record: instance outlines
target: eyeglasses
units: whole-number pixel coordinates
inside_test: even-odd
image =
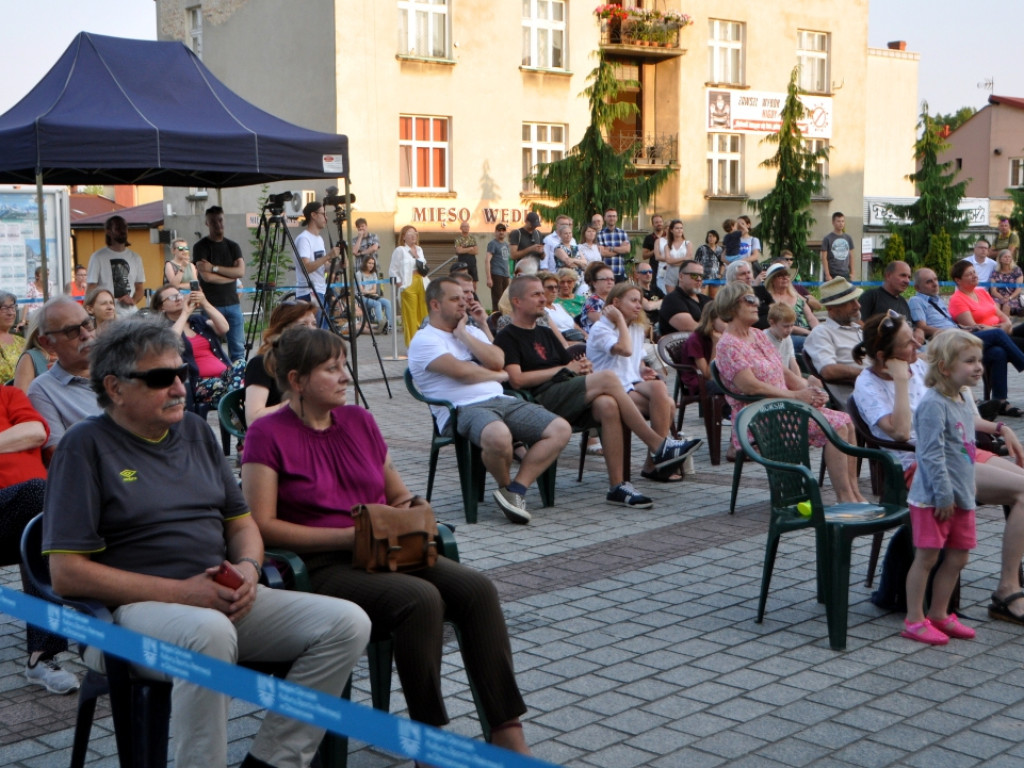
[[[653,274],[653,270],[638,270],[637,273],[639,275],[648,275]]]
[[[184,364],[177,368],[156,368],[145,371],[135,371],[127,373],[123,378],[140,380],[150,389],[164,389],[173,385],[176,379],[180,379],[184,384],[188,379],[188,365]]]
[[[0,311],[9,311],[13,312],[17,310],[16,304],[12,303],[10,304],[6,304],[0,305]]]
[[[164,302],[171,302],[183,300],[183,296],[179,293],[180,294],[168,295],[164,297]]]
[[[755,295],[751,294],[744,294],[741,299],[742,301],[752,305],[759,305],[759,300]]]
[[[551,284],[549,285],[544,285],[544,289],[547,291],[556,291],[558,287],[557,284]]]
[[[703,280],[703,273],[683,272],[682,274],[694,280]]]
[[[177,251],[189,252],[190,249],[186,246],[180,245],[175,247]]]
[[[77,340],[80,336],[83,330],[91,331],[95,329],[95,320],[90,317],[79,324],[72,325],[46,332],[42,335],[55,336],[60,333],[69,341]]]
[[[601,282],[614,281],[615,277],[597,277],[599,278],[595,278],[595,282]]]
[[[902,319],[902,315],[893,309],[888,309],[886,318],[881,323],[881,327],[891,330],[896,326],[897,322]]]

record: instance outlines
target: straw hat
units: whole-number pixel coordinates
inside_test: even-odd
[[[845,277],[836,277],[820,286],[820,302],[824,307],[837,306],[859,298],[863,293],[862,289],[852,285]]]

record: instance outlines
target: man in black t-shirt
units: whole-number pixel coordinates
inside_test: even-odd
[[[710,297],[699,292],[703,277],[703,267],[695,261],[687,260],[680,264],[678,287],[668,295],[662,303],[660,311],[660,334],[664,335],[678,331],[692,331],[696,329],[705,305],[711,302]]]
[[[228,322],[229,326],[227,337],[230,359],[234,362],[245,359],[244,338],[244,322],[237,290],[237,281],[245,276],[245,265],[239,245],[224,236],[224,214],[221,206],[212,206],[206,210],[206,225],[210,234],[197,242],[193,249],[193,261],[196,266],[200,287],[211,304],[218,309]]]
[[[496,335],[495,342],[505,353],[505,367],[511,387],[530,391],[538,403],[576,426],[598,423],[602,429],[601,440],[610,486],[606,499],[611,503],[637,508],[651,508],[652,500],[636,491],[630,483],[624,481],[623,454],[623,423],[652,451],[643,474],[655,480],[668,475],[700,446],[701,440],[681,441],[661,438],[649,425],[611,370],[594,372],[590,361],[583,357],[572,360],[549,328],[537,325],[537,320],[546,314],[546,299],[542,283],[535,275],[517,277],[510,283],[509,296],[512,307],[512,322]]]
[[[653,215],[651,220],[653,231],[645,236],[642,245],[642,252],[643,258],[647,260],[655,273],[658,271],[658,263],[656,259],[656,254],[657,240],[667,235],[662,215]]]

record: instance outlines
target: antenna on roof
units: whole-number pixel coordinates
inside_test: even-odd
[[[994,78],[990,78],[981,82],[977,83],[977,88],[989,91],[990,93],[994,93]]]

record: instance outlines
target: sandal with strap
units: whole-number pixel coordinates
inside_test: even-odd
[[[948,636],[933,626],[931,621],[926,618],[920,622],[912,623],[905,619],[905,629],[901,632],[901,636],[913,640],[931,645],[944,645],[948,643]]]
[[[1024,416],[1024,410],[1012,405],[1007,401],[1003,401],[998,414],[1014,418],[1018,418]]]
[[[991,597],[991,603],[988,609],[989,617],[993,619],[1013,623],[1020,625],[1024,625],[1024,615],[1019,615],[1015,614],[1011,611],[1010,606],[1014,601],[1024,597],[1024,591],[1018,591],[1004,598],[1000,598],[994,592]]]
[[[933,626],[950,638],[961,639],[971,639],[975,638],[976,634],[975,630],[962,624],[958,619],[955,613],[950,613],[946,620],[932,620]]]

